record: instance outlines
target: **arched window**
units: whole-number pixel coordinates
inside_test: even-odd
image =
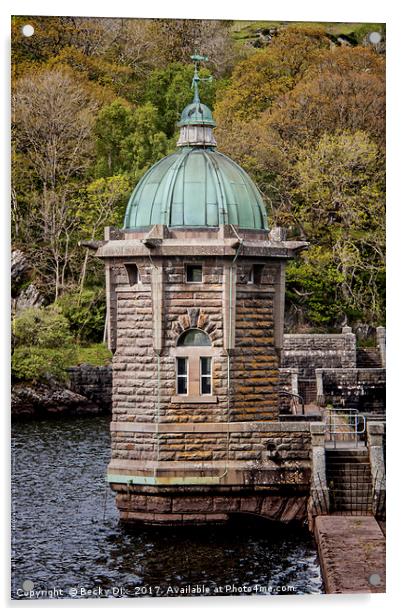
[[[199,402],[208,402],[215,401],[216,397],[212,395],[212,356],[213,352],[209,336],[202,330],[195,328],[186,331],[181,334],[177,341],[177,346],[174,352],[176,359],[176,401]]]
[[[209,337],[204,331],[197,329],[191,329],[182,333],[179,338],[177,342],[177,346],[211,346],[211,342]]]

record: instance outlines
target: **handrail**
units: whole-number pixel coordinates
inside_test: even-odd
[[[336,446],[336,434],[349,435],[347,434],[353,435],[357,448],[358,444],[358,435],[366,433],[366,416],[360,413],[359,413],[357,409],[333,408],[335,409],[326,409],[329,413],[329,432],[330,440],[333,440],[335,448]],[[341,429],[337,429],[337,423],[333,419],[339,417],[344,417],[348,419],[348,423],[341,426]],[[361,421],[362,423],[362,429],[359,428]],[[344,429],[348,427],[353,428],[349,430]],[[349,411],[347,414],[343,411]],[[334,436],[334,438],[330,437]]]
[[[291,392],[289,392],[285,390],[279,390],[279,395],[283,395],[288,396],[292,398],[296,398],[300,400],[301,401],[302,411],[301,415],[305,416],[304,402],[304,398],[299,394]]]

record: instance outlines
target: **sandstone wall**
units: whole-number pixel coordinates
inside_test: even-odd
[[[115,341],[116,349],[113,360],[113,383],[114,419],[139,422],[153,421],[157,418],[162,422],[189,422],[255,420],[274,419],[277,415],[278,362],[273,339],[273,292],[244,284],[242,266],[237,270],[236,319],[236,347],[229,359],[223,343],[225,301],[223,289],[224,267],[221,259],[209,258],[198,259],[203,266],[203,284],[185,284],[185,263],[182,258],[163,259],[162,351],[159,360],[153,348],[153,311],[151,287],[152,263],[147,259],[137,258],[136,262],[139,269],[141,282],[130,289],[124,264],[116,260],[111,264],[115,286]],[[217,398],[213,404],[196,404],[173,400],[176,393],[176,361],[174,352],[179,334],[192,326],[202,329],[211,337],[213,351],[213,393]],[[275,274],[267,267],[262,283],[269,285]],[[231,394],[229,402],[227,394],[228,374],[228,360],[230,364]],[[196,263],[197,259],[191,259],[191,263]]]
[[[154,460],[157,453],[159,461],[197,462],[219,460],[250,462],[265,462],[271,460],[285,469],[294,466],[296,461],[309,465],[311,445],[311,434],[308,426],[297,423],[263,422],[248,424],[245,431],[239,422],[228,426],[224,424],[209,424],[201,428],[189,426],[189,431],[181,431],[169,432],[169,427],[165,425],[160,433],[152,432],[152,426],[135,426],[123,421],[111,424],[114,465],[118,465],[117,460]]]
[[[317,380],[320,391],[326,404],[331,404],[335,407],[344,407],[355,408],[362,412],[372,414],[385,414],[385,400],[386,394],[385,390],[386,380],[386,376],[385,369],[379,368],[368,368],[366,369],[355,369],[317,370]]]
[[[111,412],[112,408],[112,370],[111,366],[93,366],[86,363],[81,365],[72,367],[68,369],[69,383],[69,389],[74,392],[81,395],[95,403],[103,411]]]
[[[268,290],[252,290],[249,285],[238,285],[236,299],[236,345],[233,355],[232,371],[233,387],[232,415],[234,421],[246,421],[274,419],[278,417],[278,395],[279,379],[278,370],[279,364],[274,345],[274,314],[273,295]]]
[[[282,367],[295,368],[299,368],[299,376],[302,378],[314,378],[316,368],[352,368],[356,367],[356,341],[355,336],[348,327],[347,332],[340,334],[285,334],[282,361]]]

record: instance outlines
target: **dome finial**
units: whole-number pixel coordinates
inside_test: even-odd
[[[194,63],[194,74],[192,82],[192,89],[194,89],[194,94],[193,103],[200,103],[199,91],[199,87],[198,85],[199,81],[204,81],[211,82],[213,78],[212,75],[206,78],[200,78],[198,74],[198,67],[201,61],[208,61],[208,57],[197,54],[191,55],[191,59]]]
[[[194,89],[194,97],[192,103],[186,106],[182,112],[180,120],[178,124],[180,128],[180,135],[177,143],[178,147],[198,146],[211,148],[216,146],[216,141],[214,136],[212,130],[216,125],[211,112],[208,106],[200,102],[199,89],[199,81],[206,81],[211,82],[212,76],[205,78],[200,78],[198,72],[199,65],[201,61],[207,61],[208,57],[196,54],[191,56],[194,63],[194,74],[191,87]]]

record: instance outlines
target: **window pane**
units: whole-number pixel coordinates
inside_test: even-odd
[[[187,394],[187,377],[185,376],[178,376],[177,381],[177,393],[180,394]]]
[[[209,377],[202,376],[201,379],[201,393],[204,394],[211,394],[211,378]]]
[[[202,266],[195,266],[189,265],[187,266],[186,267],[186,278],[187,282],[202,282]]]
[[[211,358],[209,357],[202,357],[200,358],[201,362],[201,375],[210,376],[211,372]]]
[[[187,366],[188,358],[184,357],[180,357],[176,359],[177,371],[177,394],[187,394],[187,386],[188,382],[187,373]]]
[[[178,346],[210,346],[210,340],[207,334],[206,334],[201,330],[193,329],[183,333],[178,342]]]
[[[183,358],[179,357],[181,358],[177,358],[177,374],[180,375],[186,375],[187,373],[187,358]]]

